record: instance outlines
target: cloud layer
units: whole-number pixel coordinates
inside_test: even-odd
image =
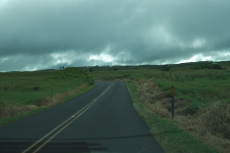
[[[198,60],[230,60],[230,1],[228,0],[204,0],[200,1],[196,0],[133,0],[70,0],[0,0],[0,71],[19,70],[32,70],[50,68],[56,68],[60,65],[73,66],[101,65],[122,64],[155,64],[174,63]]]

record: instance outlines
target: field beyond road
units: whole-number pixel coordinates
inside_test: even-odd
[[[160,65],[154,66],[148,65],[136,66],[90,67],[89,74],[96,80],[118,80],[126,82],[130,89],[130,93],[135,101],[134,106],[139,113],[147,123],[155,138],[159,141],[165,152],[219,152],[230,153],[230,78],[230,61],[216,63],[210,62],[187,63],[172,65]],[[171,111],[171,86],[175,87],[175,116],[172,120]],[[182,133],[184,132],[188,133],[188,135]],[[203,148],[210,148],[206,150]],[[191,145],[191,143],[197,145]]]
[[[80,93],[88,88],[94,84],[93,79],[88,76],[88,74],[80,69],[74,68],[67,68],[61,71],[53,70],[42,71],[26,72],[12,72],[0,73],[0,126],[23,117],[41,110],[47,107],[55,105],[64,101],[69,97]]]

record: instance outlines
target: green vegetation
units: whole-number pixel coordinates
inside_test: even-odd
[[[230,73],[227,71],[206,71],[198,70],[200,71],[174,72],[169,72],[161,74],[158,74],[160,79],[155,79],[155,82],[158,83],[164,93],[165,92],[169,97],[170,95],[170,88],[172,84],[175,87],[176,91],[175,96],[177,97],[181,97],[190,100],[190,113],[196,113],[200,107],[205,107],[213,103],[218,101],[230,103],[230,97],[229,93],[230,85],[229,87],[230,81]]]
[[[21,117],[25,115],[29,115],[31,113],[24,113],[27,112],[36,112],[37,110],[41,110],[40,108],[54,105],[64,101],[66,98],[81,92],[94,84],[93,79],[84,71],[80,69],[76,68],[68,68],[58,71],[53,70],[51,71],[46,71],[24,72],[14,72],[0,73],[0,125],[7,123],[6,121],[11,121]]]
[[[190,134],[186,132],[179,128],[179,126],[172,122],[167,120],[162,119],[154,114],[149,110],[146,107],[141,101],[140,96],[137,90],[137,87],[135,83],[128,83],[129,92],[130,92],[133,102],[134,107],[142,118],[144,119],[150,129],[150,130],[153,135],[161,145],[163,149],[166,153],[176,153],[180,152],[187,153],[217,153],[218,151],[205,145],[202,141],[196,138],[195,138]]]
[[[114,67],[94,67],[93,70],[88,72],[95,80],[119,80],[127,83],[134,102],[134,107],[143,118],[148,125],[152,133],[163,147],[166,152],[217,152],[215,149],[225,153],[229,152],[230,148],[230,142],[229,138],[230,132],[230,97],[229,93],[230,89],[230,62],[228,61],[215,63],[211,62],[185,63],[173,65],[153,65],[131,66],[116,66],[117,71],[113,71]],[[171,98],[171,86],[175,86],[175,118],[171,120],[171,106],[170,102]]]

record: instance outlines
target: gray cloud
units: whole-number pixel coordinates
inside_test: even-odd
[[[204,0],[200,1],[196,0],[145,0],[141,1],[137,0],[65,0],[0,0],[0,71],[15,70],[24,70],[50,68],[58,67],[60,65],[79,66],[117,64],[150,64],[177,63],[181,61],[201,60],[205,59],[212,60],[230,60],[230,15],[230,0]]]

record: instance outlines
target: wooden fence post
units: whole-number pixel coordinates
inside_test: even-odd
[[[175,90],[174,86],[171,86],[171,106],[172,120],[174,117],[174,100]]]

